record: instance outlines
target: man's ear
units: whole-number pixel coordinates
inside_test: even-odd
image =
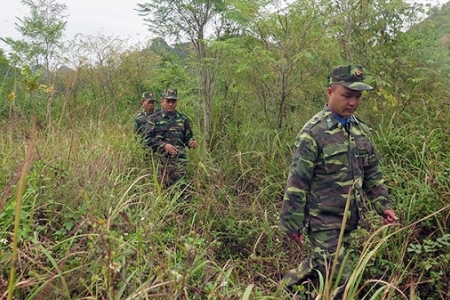
[[[331,97],[333,92],[333,88],[330,86],[329,86],[326,91],[326,94],[329,99]]]

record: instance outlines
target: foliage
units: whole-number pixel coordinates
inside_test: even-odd
[[[244,97],[252,97],[257,100],[255,104],[260,117],[272,124],[273,128],[283,129],[289,111],[298,109],[299,101],[306,101],[322,95],[325,82],[318,82],[314,75],[317,71],[326,73],[332,64],[323,55],[326,50],[330,48],[330,40],[324,34],[323,30],[327,17],[318,7],[311,5],[309,1],[298,1],[286,12],[281,14],[280,12],[270,14],[255,21],[248,29],[251,33],[247,36],[236,38],[228,38],[214,44],[219,51],[218,61],[226,60],[227,64],[216,64],[218,77],[226,84],[231,85],[226,87],[227,97],[231,96],[233,91],[238,91]],[[331,57],[334,53],[329,53],[327,57]]]
[[[17,18],[19,22],[15,24],[17,29],[22,35],[24,40],[15,40],[8,37],[0,38],[12,48],[12,54],[11,58],[15,64],[26,64],[30,66],[45,66],[46,72],[50,71],[51,63],[56,63],[55,59],[61,54],[63,33],[67,22],[64,20],[68,17],[65,14],[67,6],[64,4],[60,4],[53,0],[21,0],[22,4],[26,5],[30,10],[31,15],[23,19]]]
[[[23,40],[15,40],[9,37],[1,38],[11,49],[10,59],[14,66],[21,66],[22,70],[26,71],[24,75],[25,81],[30,94],[30,102],[37,83],[34,76],[29,73],[36,73],[36,77],[42,75],[43,91],[45,92],[46,104],[45,122],[49,127],[51,123],[51,114],[54,88],[53,84],[54,80],[50,76],[51,71],[55,70],[63,51],[64,47],[62,40],[64,30],[66,26],[65,16],[66,5],[57,3],[55,0],[21,0],[22,3],[30,8],[31,16],[27,16],[23,20],[18,18],[19,23],[16,23],[16,29],[23,35]]]
[[[3,119],[7,115],[8,111],[7,108],[11,105],[9,105],[14,99],[15,95],[13,91],[9,91],[9,87],[13,86],[15,69],[10,65],[10,61],[6,58],[4,50],[0,48],[0,75],[2,79],[0,85],[0,115]]]
[[[308,249],[291,242],[276,228],[295,135],[312,115],[323,107],[327,71],[331,65],[354,60],[364,64],[368,81],[376,90],[364,95],[364,103],[357,112],[373,127],[373,136],[400,224],[385,227],[373,211],[368,212],[362,227],[354,235],[348,258],[356,269],[346,292],[349,299],[448,299],[449,263],[449,148],[449,61],[446,48],[436,40],[443,36],[431,20],[412,26],[420,7],[397,1],[357,2],[368,9],[356,9],[356,2],[328,1],[298,2],[275,13],[263,12],[261,3],[244,6],[243,1],[230,1],[217,8],[229,22],[215,41],[205,41],[206,59],[197,62],[183,44],[170,45],[161,39],[128,48],[127,41],[105,36],[78,36],[71,44],[66,67],[51,72],[55,85],[44,85],[32,68],[17,69],[4,62],[11,75],[1,86],[2,95],[12,95],[0,119],[0,184],[2,192],[0,202],[0,289],[2,297],[25,299],[288,299],[295,296],[278,284],[285,273],[308,254]],[[132,119],[143,90],[160,91],[168,85],[178,87],[180,98],[178,109],[191,117],[199,149],[189,151],[190,199],[183,202],[177,186],[165,191],[158,183],[156,164],[132,136]],[[210,138],[205,135],[202,102],[198,101],[199,63],[204,64],[214,77]],[[315,299],[329,300],[334,283],[330,278],[324,277],[312,288]],[[50,97],[54,100],[50,111],[54,126],[43,126],[42,121],[47,112],[41,103]],[[27,151],[32,149],[29,170],[19,173]],[[8,278],[14,273],[16,277],[14,292],[8,293]],[[37,118],[35,135],[30,134],[30,112]],[[341,5],[340,9],[328,10],[332,4]],[[301,287],[298,293],[309,293],[308,288]],[[15,227],[14,220],[20,220],[20,227]]]
[[[376,56],[378,58],[377,63],[384,67],[388,67],[384,63],[385,59],[400,49],[397,49],[397,43],[401,35],[413,24],[417,23],[423,10],[422,5],[417,3],[411,4],[402,0],[378,0],[365,2],[357,1],[335,1],[327,3],[325,7],[332,12],[329,24],[332,34],[335,35],[338,42],[342,58],[347,62],[358,61],[365,66],[369,65]],[[389,53],[387,56],[382,55]]]
[[[9,67],[9,62],[7,58],[5,56],[4,50],[2,49],[0,49],[0,73],[3,79],[4,78],[8,78],[8,76],[10,76],[8,71]],[[3,87],[3,84],[2,85]]]

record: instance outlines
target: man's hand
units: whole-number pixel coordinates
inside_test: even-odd
[[[192,139],[189,143],[189,147],[192,148],[196,148],[198,145],[197,141],[193,140]]]
[[[174,146],[168,143],[167,142],[164,146],[164,150],[171,155],[176,155],[178,153],[178,149]]]
[[[305,243],[304,242],[304,240],[303,235],[299,234],[296,234],[288,233],[288,237],[292,240],[301,244]]]
[[[385,226],[387,224],[395,224],[398,220],[398,219],[395,214],[395,213],[392,209],[388,209],[383,212],[382,215],[384,222]]]

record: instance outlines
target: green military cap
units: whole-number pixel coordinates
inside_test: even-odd
[[[163,94],[162,98],[165,99],[172,99],[176,100],[178,99],[177,94],[177,89],[166,89],[163,93]]]
[[[142,94],[142,98],[146,100],[151,100],[155,101],[156,100],[155,95],[153,92],[145,92]]]
[[[360,91],[367,90],[371,90],[374,88],[364,83],[363,80],[364,79],[362,66],[358,65],[339,65],[341,66],[336,66],[332,68],[330,75],[330,85],[339,84],[344,86],[350,89]]]

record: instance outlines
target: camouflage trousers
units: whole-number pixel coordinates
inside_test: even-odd
[[[284,277],[283,282],[287,287],[292,287],[293,285],[300,284],[310,279],[317,278],[317,271],[321,273],[324,279],[329,278],[334,262],[338,244],[340,229],[336,230],[312,231],[308,233],[309,240],[311,244],[311,255],[306,259],[296,268],[289,271]],[[345,288],[345,285],[352,272],[350,267],[348,264],[344,264],[344,258],[350,243],[350,231],[344,234],[343,240],[338,254],[337,261],[332,281],[330,282],[334,285],[338,274],[342,272],[337,289],[333,291],[334,299],[339,299]]]
[[[187,171],[186,167],[187,163],[187,159],[183,157],[175,157],[161,156],[159,159],[159,171],[158,173],[159,181],[163,186],[167,188],[178,182],[186,177]]]

